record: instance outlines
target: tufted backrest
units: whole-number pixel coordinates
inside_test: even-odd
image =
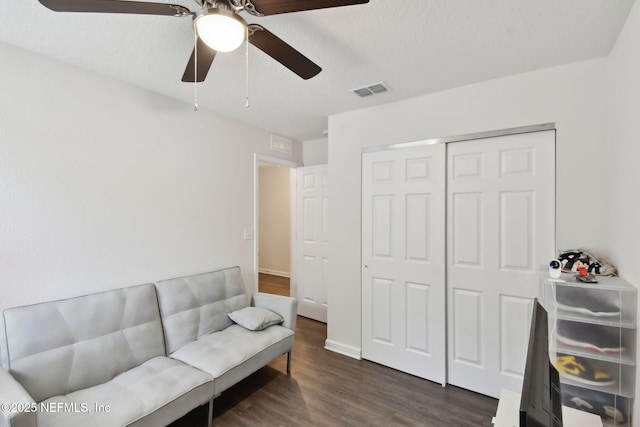
[[[248,306],[248,300],[239,267],[234,267],[212,272],[161,281],[156,284],[161,315],[165,333],[165,344],[169,355],[185,344],[195,340],[201,336],[224,329],[233,323],[226,315],[231,312]]]
[[[15,377],[31,395],[37,403],[53,396],[67,394],[74,391],[104,383],[120,373],[136,366],[151,358],[165,354],[163,334],[155,290],[152,283],[64,300],[8,309],[2,312],[3,339],[0,343],[3,367]]]

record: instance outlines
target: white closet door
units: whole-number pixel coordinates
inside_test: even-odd
[[[444,384],[445,380],[445,232],[444,228],[445,196],[445,145],[439,144],[396,150],[388,150],[363,154],[362,179],[362,357],[387,366]]]
[[[298,314],[305,317],[327,323],[327,285],[326,281],[328,256],[328,165],[317,165],[297,168],[297,221],[296,246]]]
[[[521,390],[533,298],[537,296],[539,266],[544,265],[554,256],[555,168],[555,131],[551,130],[448,144],[447,191],[447,229],[448,383],[498,398],[501,388]]]

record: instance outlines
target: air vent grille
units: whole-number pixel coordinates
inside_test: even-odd
[[[370,96],[374,94],[374,92],[373,92],[367,88],[360,88],[362,89],[357,89],[353,90],[354,93],[361,97],[365,97]]]
[[[284,137],[273,134],[271,134],[271,139],[270,150],[278,152],[288,154],[292,154],[292,147],[293,141]]]
[[[362,98],[377,94],[383,93],[389,91],[388,87],[384,82],[380,82],[363,87],[350,90]]]

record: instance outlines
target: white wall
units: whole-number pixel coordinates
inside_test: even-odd
[[[278,155],[268,151],[270,132],[232,121],[162,96],[4,44],[0,44],[0,249],[0,308],[55,299],[211,270],[219,267],[241,265],[247,287],[253,288],[253,241],[243,241],[243,229],[253,227],[254,152]],[[295,161],[301,158],[300,144],[294,144]]]
[[[494,80],[372,108],[337,115],[329,117],[329,175],[333,184],[329,190],[331,205],[329,216],[330,241],[328,336],[326,347],[359,357],[361,340],[360,281],[360,224],[361,152],[362,148],[550,122],[555,122],[557,129],[557,245],[559,249],[580,246],[606,249],[608,241],[607,220],[607,150],[603,149],[606,139],[606,59],[602,58]],[[584,205],[592,201],[598,201],[592,205]]]
[[[640,286],[640,189],[638,185],[640,178],[640,52],[637,45],[640,38],[640,4],[635,4],[625,26],[609,58],[609,97],[608,110],[609,132],[605,149],[608,153],[608,169],[610,184],[607,189],[609,193],[609,221],[610,251],[621,276]]]
[[[259,271],[282,276],[289,277],[291,272],[291,180],[291,169],[284,167],[264,167],[260,169],[259,184]]]
[[[640,287],[640,198],[639,184],[640,177],[640,51],[637,44],[640,39],[640,4],[636,3],[633,8],[609,58],[609,94],[608,113],[609,130],[606,149],[609,153],[608,165],[609,179],[609,226],[611,258],[618,268],[620,276]],[[640,426],[640,385],[636,379],[636,396],[634,408],[634,426]],[[640,357],[637,357],[636,366],[640,366]],[[636,342],[640,344],[640,333]]]
[[[328,164],[328,138],[322,138],[320,139],[303,141],[302,145],[303,149],[303,162],[304,166],[309,166],[323,164]]]

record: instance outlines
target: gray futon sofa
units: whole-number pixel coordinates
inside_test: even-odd
[[[212,417],[213,399],[226,389],[283,354],[288,354],[287,367],[289,373],[298,302],[292,298],[256,293],[249,304],[239,268],[234,267],[213,272],[120,289],[73,298],[4,310],[0,319],[0,427],[73,427],[165,426],[197,407],[209,402],[209,423]]]

